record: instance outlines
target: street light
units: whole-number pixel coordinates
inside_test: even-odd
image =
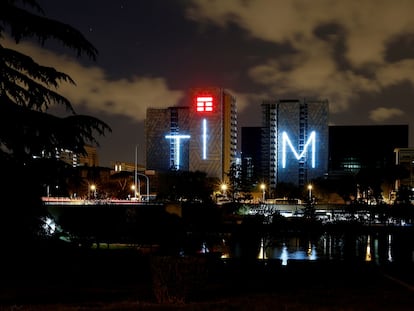
[[[137,176],[137,172],[138,158],[138,145],[136,145],[135,148],[135,158],[134,175],[134,199],[137,200],[137,189],[140,190],[140,184],[138,188],[137,187],[137,181],[139,184],[139,180]]]
[[[136,173],[136,175],[145,177],[146,179],[146,189],[147,197],[147,201],[149,201],[149,177],[147,175],[140,173]],[[139,178],[137,178],[139,187],[140,188],[140,183]],[[141,197],[140,189],[139,190],[139,196]]]
[[[222,194],[225,198],[226,194],[227,186],[224,182],[222,185],[221,183],[221,188]]]
[[[90,187],[91,192],[92,190],[93,196],[96,200],[96,185],[92,184]]]
[[[138,195],[138,199],[141,200],[141,188],[140,181],[138,176],[142,176],[146,178],[147,184],[146,182],[147,201],[149,201],[149,178],[147,175],[140,173],[138,173],[138,146],[140,145],[136,145],[135,148],[135,160],[134,179],[134,188],[135,186],[134,198],[137,199],[137,193]]]
[[[312,185],[310,184],[308,185],[309,195],[309,200],[311,203],[312,199]]]
[[[263,182],[260,186],[260,187],[262,191],[262,201],[265,202],[265,192],[266,186]]]
[[[136,199],[136,188],[134,183],[131,187],[131,189],[133,192],[133,198]]]

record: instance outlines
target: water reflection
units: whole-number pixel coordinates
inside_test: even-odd
[[[264,241],[264,238],[261,238],[260,247],[258,257],[258,259],[266,259],[268,258],[266,254],[266,249]]]
[[[387,236],[388,244],[388,254],[387,252],[388,257],[387,258],[389,262],[393,262],[392,251],[392,237],[390,234]]]
[[[353,235],[339,234],[329,234],[325,233],[319,236],[311,238],[304,236],[296,236],[272,238],[268,237],[262,237],[255,242],[256,246],[249,245],[249,249],[256,249],[256,253],[248,253],[259,259],[275,259],[280,260],[282,265],[288,265],[289,261],[294,260],[352,260],[365,261],[369,262],[374,261],[379,264],[385,262],[392,262],[396,261],[396,254],[399,260],[407,261],[407,259],[413,261],[414,249],[412,243],[408,243],[413,237],[402,237],[397,235],[399,241],[398,245],[393,245],[396,238],[394,234],[357,234]],[[238,258],[246,254],[246,245],[237,241],[232,241],[231,246],[229,242],[223,239],[222,244],[226,246],[226,252],[222,254],[227,258]]]
[[[281,260],[283,266],[288,264],[288,260],[316,260],[318,257],[317,253],[318,253],[316,245],[309,240],[306,245],[303,245],[302,240],[297,237],[295,238],[288,239],[281,242],[277,241],[271,246],[267,249],[267,253],[272,255],[268,257],[272,259],[277,259]]]
[[[315,260],[317,259],[317,255],[316,246],[310,242],[309,241],[308,252],[307,250],[308,259],[311,260]]]
[[[289,258],[288,249],[286,245],[284,244],[283,243],[282,252],[280,256],[281,261],[282,259],[282,265],[287,265],[288,260]]]
[[[368,235],[367,240],[366,248],[365,261],[370,262],[372,258],[371,253],[371,245],[370,247],[371,240],[370,235]]]

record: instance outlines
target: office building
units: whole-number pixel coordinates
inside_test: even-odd
[[[54,155],[50,155],[42,154],[42,157],[49,157],[53,156],[57,159],[59,159],[64,162],[74,167],[84,166],[95,167],[99,167],[99,159],[97,151],[97,147],[86,145],[84,147],[86,154],[79,154],[67,149],[61,149],[56,151]]]
[[[272,192],[278,183],[290,183],[300,187],[305,185],[313,179],[324,176],[328,170],[328,126],[329,104],[327,100],[304,99],[290,99],[270,101],[263,102],[262,107],[262,171],[264,180]]]
[[[226,180],[232,164],[236,162],[237,142],[237,114],[235,97],[226,90],[218,87],[210,87],[206,88],[192,88],[188,94],[188,106],[180,107],[171,107],[163,109],[157,109],[151,108],[147,109],[147,116],[145,128],[146,132],[146,158],[147,168],[158,171],[177,170],[196,171],[205,172],[208,177],[216,178],[222,181]]]
[[[227,180],[227,175],[230,171],[230,166],[236,161],[237,145],[237,109],[235,97],[225,89],[216,87],[210,87],[208,88],[194,88],[190,90],[190,108],[189,112],[190,132],[191,137],[190,142],[190,171],[203,171],[210,177],[217,178],[223,181]]]
[[[261,143],[262,127],[241,127],[241,154],[242,176],[242,181],[243,185],[252,187],[254,188],[259,182],[262,175],[261,170]]]
[[[407,191],[412,202],[414,195],[414,148],[397,148],[394,150],[395,154],[395,164],[401,167],[403,173],[399,177],[396,181],[395,186],[395,190],[398,194],[399,191]]]
[[[189,145],[188,141],[190,136],[189,125],[189,107],[169,107],[167,108],[148,108],[145,123],[146,149],[146,165],[148,169],[159,171],[178,170],[189,170]]]

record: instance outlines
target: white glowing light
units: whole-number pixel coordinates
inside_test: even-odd
[[[258,259],[263,259],[261,260],[267,259],[266,251],[263,238],[261,240],[260,248],[259,252]]]
[[[203,119],[202,129],[203,133],[202,135],[203,143],[203,159],[204,161],[207,157],[207,120],[205,119]]]
[[[315,168],[315,157],[316,147],[315,149],[316,141],[316,135],[315,131],[312,131],[300,155],[298,153],[293,146],[286,132],[282,132],[282,167],[285,168],[286,166],[286,144],[288,144],[291,150],[295,156],[297,160],[300,160],[305,154],[310,144],[312,144],[311,147],[312,147],[311,152],[312,152],[311,157],[311,162],[312,168]]]
[[[389,262],[393,262],[392,249],[392,237],[389,233],[388,238],[388,260]]]
[[[190,135],[166,135],[165,138],[168,139],[174,139],[175,141],[175,148],[174,152],[175,158],[175,165],[178,169],[180,165],[180,143],[181,139],[189,139],[190,137]]]
[[[282,265],[286,266],[288,263],[288,257],[289,257],[288,253],[288,249],[286,245],[284,243],[282,250],[282,254],[281,252],[280,258],[282,261]]]

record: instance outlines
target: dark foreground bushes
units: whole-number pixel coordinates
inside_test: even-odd
[[[154,295],[158,303],[185,303],[191,293],[200,291],[207,286],[208,273],[207,258],[198,256],[186,257],[164,256],[152,256],[150,260],[150,264],[152,279],[152,286]]]
[[[222,259],[206,254],[183,257],[151,254],[143,254],[135,249],[94,249],[68,248],[59,246],[59,252],[40,247],[27,253],[20,253],[13,261],[3,262],[0,283],[0,310],[67,310],[73,311],[108,310],[236,310],[350,310],[411,310],[414,303],[413,289],[404,285],[414,281],[412,278],[402,279],[398,274],[406,276],[408,271],[414,271],[411,263],[404,267],[391,265],[380,267],[374,263],[358,262],[289,261],[285,267],[279,260]],[[391,276],[403,282],[393,280]]]

